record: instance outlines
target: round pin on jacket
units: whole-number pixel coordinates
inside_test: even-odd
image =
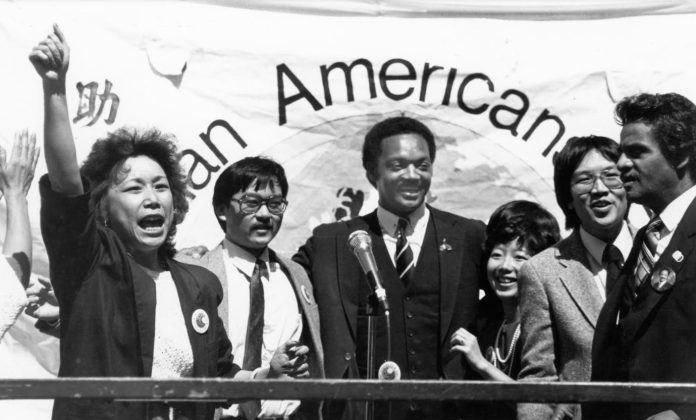
[[[208,315],[205,310],[199,308],[194,311],[192,315],[192,325],[195,331],[200,334],[204,334],[208,329],[210,324],[210,320]]]
[[[303,297],[307,303],[311,304],[311,298],[308,290],[305,285],[301,285],[301,290]]]
[[[676,277],[675,273],[671,268],[667,267],[661,267],[654,270],[651,276],[651,285],[653,289],[657,292],[662,293],[672,288],[676,281]]]

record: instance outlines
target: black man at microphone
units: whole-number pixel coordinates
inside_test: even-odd
[[[476,316],[479,284],[482,271],[482,248],[485,226],[481,221],[468,219],[438,210],[425,204],[431,181],[436,150],[434,135],[422,122],[403,116],[383,120],[370,129],[365,138],[362,159],[368,180],[378,190],[379,202],[377,210],[365,216],[317,227],[312,236],[293,258],[308,271],[319,306],[326,378],[367,378],[367,320],[363,314],[373,290],[348,242],[349,235],[361,229],[369,234],[375,259],[391,310],[391,360],[398,364],[402,379],[459,379],[463,377],[465,362],[448,352],[447,340],[457,328],[471,326]],[[460,418],[453,403],[411,400],[390,403],[375,402],[374,419],[415,420]],[[325,419],[362,419],[361,405],[333,401],[325,403]],[[375,334],[375,368],[387,359],[387,328],[378,322]]]

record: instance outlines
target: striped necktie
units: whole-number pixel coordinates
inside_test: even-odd
[[[397,272],[401,280],[407,285],[410,280],[412,275],[414,263],[413,258],[413,253],[409,245],[406,235],[406,228],[409,222],[404,218],[399,218],[397,225],[397,229],[396,234],[397,238],[395,259]]]
[[[651,272],[657,259],[656,252],[658,243],[660,239],[664,225],[660,218],[656,217],[655,219],[651,220],[646,229],[637,262],[634,278],[634,291],[636,292]]]

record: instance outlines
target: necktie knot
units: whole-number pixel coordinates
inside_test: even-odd
[[[268,278],[268,269],[266,263],[263,259],[259,258],[257,258],[255,264],[254,270],[252,276],[249,280],[250,282],[256,275],[260,279],[264,278]]]
[[[624,262],[623,256],[620,250],[615,245],[611,244],[607,244],[603,253],[603,263],[615,263],[621,266]]]
[[[650,221],[646,229],[645,236],[645,242],[649,249],[652,254],[654,255],[657,249],[658,242],[661,238],[664,224],[660,218],[656,216],[656,218]]]
[[[616,283],[620,272],[624,262],[623,256],[620,250],[614,244],[607,244],[603,253],[603,260],[602,262],[606,269],[606,274],[605,287],[607,296]]]
[[[409,223],[408,219],[404,218],[399,218],[397,224],[397,237],[401,236],[405,236],[407,227],[408,227]]]

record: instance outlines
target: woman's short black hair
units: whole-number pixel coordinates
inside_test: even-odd
[[[560,240],[560,230],[557,221],[553,215],[537,203],[524,200],[516,200],[504,204],[496,209],[493,213],[486,228],[486,239],[484,249],[486,257],[490,255],[495,245],[507,243],[515,239],[526,248],[530,255],[535,255]]]
[[[258,156],[244,158],[228,166],[219,176],[215,184],[212,202],[214,208],[228,205],[233,195],[241,191],[245,190],[256,180],[256,189],[262,189],[269,185],[272,187],[276,181],[281,190],[283,198],[287,198],[289,187],[287,178],[284,169],[280,164],[269,158]],[[226,232],[226,223],[218,219],[221,228]]]
[[[427,126],[414,118],[400,116],[386,119],[374,125],[368,132],[365,137],[362,154],[362,161],[364,169],[370,174],[374,172],[382,150],[382,140],[389,137],[400,134],[411,133],[419,135],[426,141],[431,162],[434,162],[436,153],[436,147],[433,134]]]
[[[90,183],[91,195],[90,202],[94,209],[99,210],[103,199],[111,186],[117,183],[124,162],[129,158],[137,156],[147,156],[159,164],[162,168],[168,180],[173,200],[174,218],[165,242],[160,248],[158,252],[161,259],[170,258],[175,254],[174,239],[176,232],[176,225],[182,222],[188,210],[189,206],[186,196],[187,189],[186,176],[180,164],[180,156],[177,149],[176,140],[172,135],[165,134],[154,128],[143,131],[127,128],[121,128],[96,141],[81,168],[81,174]],[[97,211],[97,217],[100,222],[104,222],[101,211]]]
[[[566,229],[573,229],[580,226],[580,220],[574,209],[570,208],[569,205],[573,199],[571,192],[571,183],[573,174],[588,152],[592,150],[596,150],[607,159],[613,162],[618,162],[620,155],[618,143],[611,139],[606,137],[590,135],[582,137],[573,137],[569,139],[564,147],[556,156],[554,162],[554,186],[557,203],[564,213],[566,218],[565,225]]]

